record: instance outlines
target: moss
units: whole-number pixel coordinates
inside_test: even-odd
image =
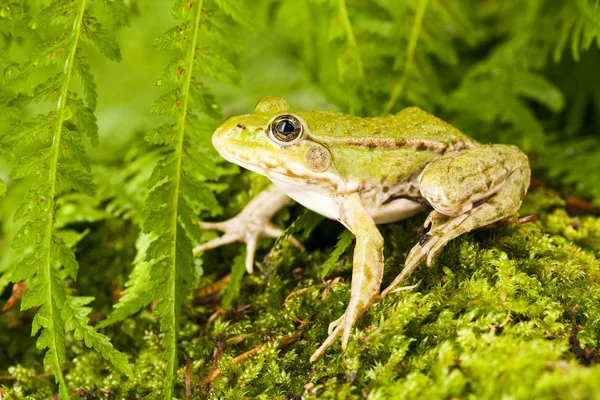
[[[183,312],[176,391],[185,399],[186,375],[190,378],[191,399],[210,399],[366,398],[376,399],[399,398],[444,398],[587,399],[600,397],[600,366],[596,362],[600,328],[600,282],[599,265],[600,217],[568,215],[563,199],[542,189],[528,195],[521,214],[538,210],[538,221],[520,225],[503,223],[462,236],[449,245],[430,269],[422,266],[406,283],[417,288],[394,294],[372,307],[359,321],[346,352],[337,343],[317,362],[310,364],[307,359],[327,335],[327,325],[344,311],[349,295],[349,280],[351,273],[351,251],[346,251],[323,282],[320,278],[321,268],[332,250],[337,233],[326,232],[332,226],[325,222],[313,232],[308,250],[303,254],[285,241],[273,247],[264,245],[256,258],[262,262],[254,274],[244,276],[240,289],[229,309],[221,309],[223,286],[210,297],[188,297]],[[70,337],[72,361],[67,367],[66,378],[74,398],[91,399],[160,399],[163,364],[157,322],[145,311],[108,332],[120,346],[129,352],[136,376],[130,381],[113,372],[100,356],[85,349]],[[406,253],[418,236],[423,216],[381,227],[386,241],[386,284],[400,271]],[[28,369],[20,366],[11,367],[8,373],[18,378],[5,389],[7,399],[46,399],[54,389],[51,378],[40,376],[44,372],[36,365]],[[220,375],[209,383],[202,380],[217,368]],[[210,285],[221,276],[207,275],[201,284]],[[240,363],[237,357],[259,346],[258,350]],[[211,259],[209,254],[202,267],[209,270]],[[3,316],[4,321],[15,317],[10,313]]]

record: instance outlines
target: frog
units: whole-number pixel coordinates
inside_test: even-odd
[[[317,361],[340,337],[342,350],[346,350],[356,321],[376,302],[404,288],[399,287],[423,261],[430,267],[436,257],[450,241],[470,231],[508,219],[517,214],[529,186],[531,171],[527,155],[514,145],[479,143],[448,123],[416,107],[408,107],[395,114],[377,117],[359,117],[332,110],[294,111],[282,96],[268,96],[259,101],[252,113],[232,117],[217,128],[212,137],[212,145],[225,160],[267,177],[273,184],[252,199],[238,215],[224,222],[200,222],[201,229],[222,231],[223,235],[197,246],[194,250],[196,254],[234,242],[244,242],[246,246],[245,266],[248,273],[252,273],[258,240],[263,237],[278,238],[284,230],[271,222],[271,218],[292,200],[325,217],[338,221],[355,235],[350,296],[345,312],[328,326],[328,336],[310,357],[310,362]],[[384,290],[380,291],[384,269],[384,240],[377,225],[396,222],[424,211],[429,212],[424,224],[427,231],[412,247],[399,274]],[[303,247],[296,238],[290,237],[294,246]]]

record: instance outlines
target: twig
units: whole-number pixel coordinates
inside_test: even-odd
[[[503,328],[512,318],[511,312],[509,311],[504,321],[498,325],[494,324],[491,324],[491,328],[490,332],[491,334],[495,334],[496,329],[499,328]]]
[[[535,221],[539,220],[536,214],[532,214],[532,215],[527,216],[514,220],[516,219],[510,219],[504,220],[507,222],[505,223],[510,223],[519,225]]]
[[[213,361],[209,375],[210,376],[217,371],[219,371],[218,365],[223,353],[226,344],[226,340],[224,334],[217,334],[215,338],[214,353],[213,351],[214,356]],[[210,388],[212,380],[207,381],[205,378],[201,383],[204,387],[203,392],[204,398],[208,398],[210,392]]]
[[[184,370],[185,390],[186,396],[186,400],[189,400],[191,397],[191,367],[192,361],[182,350],[181,352],[184,356],[186,360],[186,362]]]
[[[289,303],[292,299],[308,290],[308,288],[303,288],[290,293],[286,298],[284,301],[284,308],[288,308],[289,307]],[[297,317],[294,312],[291,312],[290,315],[295,321],[303,325],[309,322],[309,319],[307,319],[303,320]]]
[[[222,290],[223,286],[227,285],[229,282],[232,274],[227,274],[221,278],[211,284],[204,287],[196,291],[195,296],[194,296],[196,300],[203,300],[213,296]]]
[[[393,290],[389,292],[389,294],[396,293],[403,291],[406,291],[411,290],[417,287],[418,286],[418,282],[417,284],[409,286],[400,287]]]
[[[1,311],[4,312],[13,307],[16,303],[22,296],[28,287],[28,285],[26,282],[22,281],[22,282],[15,283],[12,288],[12,293],[6,304],[3,307]]]
[[[275,339],[265,343],[262,343],[256,346],[242,354],[232,359],[232,364],[236,365],[241,363],[246,360],[246,359],[255,355],[266,345],[269,345],[275,343]],[[277,348],[280,349],[298,340],[300,331],[296,330],[292,335],[287,335],[282,337],[279,342]],[[201,385],[208,385],[216,379],[221,376],[221,372],[219,368],[213,370],[211,367],[211,371],[208,376],[201,381]]]
[[[226,344],[229,345],[236,345],[240,343],[250,336],[250,334],[243,333],[235,336],[226,340]]]
[[[341,281],[342,279],[341,277],[337,277],[332,280],[323,280],[323,284],[325,287],[325,288],[321,296],[321,301],[323,301],[326,297],[331,287],[332,286],[337,283]]]

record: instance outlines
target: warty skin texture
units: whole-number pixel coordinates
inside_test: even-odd
[[[263,194],[260,202],[253,201],[233,219],[220,223],[202,223],[201,228],[225,231],[223,236],[198,246],[196,253],[236,241],[247,242],[246,270],[252,272],[254,251],[259,237],[275,237],[281,230],[270,223],[270,218],[292,198],[306,207],[329,218],[337,220],[356,235],[353,264],[351,296],[346,312],[329,326],[329,336],[310,358],[317,360],[338,337],[342,337],[342,349],[346,348],[355,322],[375,301],[397,289],[399,284],[425,259],[428,266],[448,242],[462,234],[510,217],[517,212],[529,185],[530,169],[527,157],[517,147],[504,145],[481,145],[445,122],[415,107],[411,107],[386,117],[362,118],[331,111],[295,112],[282,97],[272,96],[260,101],[253,113],[230,118],[213,134],[213,145],[225,159],[269,178],[276,185]],[[424,226],[430,230],[412,249],[406,260],[404,269],[390,285],[380,293],[383,270],[383,239],[375,224],[398,221],[427,209],[431,210]],[[263,203],[272,201],[273,207],[264,207]]]

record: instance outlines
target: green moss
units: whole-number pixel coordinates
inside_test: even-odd
[[[308,252],[302,253],[285,241],[273,247],[265,245],[256,258],[261,262],[254,275],[245,275],[228,311],[220,308],[221,297],[197,299],[190,295],[184,306],[176,389],[180,398],[185,398],[186,356],[189,360],[192,399],[200,399],[206,391],[211,399],[271,398],[386,398],[427,399],[457,398],[574,399],[599,398],[600,388],[600,365],[594,364],[600,333],[600,281],[598,253],[600,234],[600,217],[568,215],[560,198],[539,189],[528,196],[522,213],[538,210],[539,221],[519,225],[503,223],[467,234],[450,243],[431,269],[422,266],[405,284],[418,287],[389,296],[360,319],[345,353],[337,343],[322,358],[311,365],[308,357],[327,336],[327,325],[344,311],[348,299],[351,270],[351,251],[345,251],[324,282],[320,278],[321,268],[335,245],[337,233],[331,235],[328,221],[316,228],[311,237],[324,239],[309,242]],[[111,370],[107,362],[68,337],[72,359],[64,373],[74,398],[149,399],[160,398],[163,367],[157,321],[146,311],[108,331],[120,348],[128,352],[136,374],[130,381]],[[387,264],[384,285],[399,272],[406,252],[418,237],[422,216],[381,227],[386,243]],[[29,360],[30,369],[15,365],[7,371],[18,378],[7,387],[7,399],[43,399],[55,389],[51,378]],[[211,371],[216,341],[238,339],[225,345],[218,366],[221,375],[208,386],[201,382]],[[255,355],[236,365],[233,359],[261,344],[265,344]],[[213,275],[202,282],[208,285],[220,277]],[[278,347],[289,335],[295,335],[292,342]],[[10,313],[3,316],[5,322],[15,317]],[[202,267],[210,268],[208,256]]]

